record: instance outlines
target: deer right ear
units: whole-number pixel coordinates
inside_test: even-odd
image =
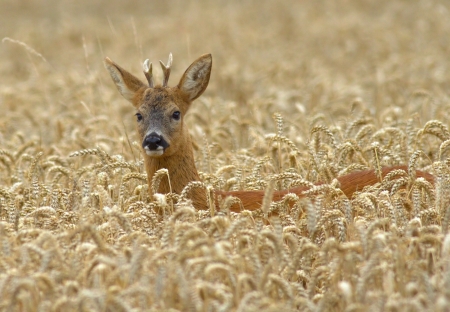
[[[209,82],[212,65],[212,58],[211,54],[207,54],[202,56],[192,63],[183,75],[178,85],[179,89],[188,97],[190,101],[194,100],[200,96],[204,92],[207,87]]]
[[[104,64],[109,73],[117,88],[124,98],[131,102],[134,106],[138,105],[137,100],[144,91],[144,90],[149,87],[140,80],[133,75],[122,68],[106,56]]]

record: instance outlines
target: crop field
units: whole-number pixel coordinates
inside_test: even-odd
[[[448,311],[450,304],[450,130],[450,2],[429,0],[243,1],[134,1],[4,0],[0,1],[0,253],[0,311]],[[140,140],[136,131],[135,109],[120,95],[102,63],[106,56],[145,81],[141,62],[150,58],[157,83],[163,78],[157,60],[166,61],[170,51],[175,57],[169,85],[176,85],[186,68],[202,54],[211,53],[214,60],[209,88],[193,104],[184,121],[194,139],[196,163],[205,191],[281,189],[324,182],[299,196],[291,194],[277,202],[265,201],[261,210],[229,212],[230,200],[221,201],[221,210],[198,210],[177,194],[149,196]],[[362,169],[376,169],[397,165],[409,165],[409,170],[398,171],[347,198],[340,190],[336,178]],[[416,176],[415,169],[434,174],[434,185]]]

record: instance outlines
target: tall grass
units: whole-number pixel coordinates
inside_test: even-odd
[[[449,152],[449,4],[438,1],[248,1],[238,2],[178,1],[47,1],[43,2],[6,0],[0,3],[0,112],[0,309],[7,311],[253,311],[257,310],[366,311],[445,311],[449,304],[450,267],[449,204],[450,159]],[[121,98],[103,67],[102,61],[106,55],[139,76],[143,59],[165,60],[170,51],[175,56],[170,85],[176,84],[183,71],[197,56],[208,52],[213,54],[213,73],[208,91],[194,103],[186,121],[196,142],[195,154],[202,181],[189,187],[230,190],[276,189],[326,182],[311,188],[304,199],[291,194],[276,203],[266,197],[262,210],[237,214],[226,211],[233,199],[223,200],[222,211],[196,211],[190,204],[187,190],[181,196],[170,194],[150,198],[131,106]],[[336,177],[365,168],[378,168],[403,163],[435,174],[435,186],[415,176],[414,170],[398,172],[347,199],[339,189]],[[167,178],[162,171],[154,179]],[[157,82],[163,74],[155,69]]]

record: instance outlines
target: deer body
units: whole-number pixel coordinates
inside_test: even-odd
[[[168,179],[162,180],[157,191],[161,193],[173,192],[179,194],[189,182],[200,180],[195,164],[192,140],[187,128],[184,124],[184,116],[187,112],[192,102],[202,94],[208,85],[212,66],[212,58],[209,53],[199,58],[190,65],[181,78],[177,86],[168,88],[168,82],[172,60],[171,54],[167,66],[160,62],[164,73],[163,85],[154,86],[151,63],[146,60],[143,66],[148,85],[143,82],[107,58],[105,60],[105,65],[122,96],[133,104],[137,111],[137,127],[142,143],[149,187],[151,186],[154,173],[163,167],[169,171],[170,183]],[[350,198],[354,192],[366,186],[381,182],[373,170],[366,170],[349,174],[338,178],[341,189],[346,196]],[[252,210],[260,208],[264,195],[264,191],[237,191],[231,192],[215,191],[216,195],[224,197],[231,196],[238,197],[243,205],[234,204],[230,209],[239,212],[241,208]],[[198,209],[208,209],[206,193],[204,189],[193,188],[190,194],[194,207]],[[298,187],[292,189],[274,192],[273,199],[278,201],[289,192],[301,196],[307,187]],[[382,176],[395,169],[407,169],[406,165],[382,169]],[[428,173],[417,171],[417,176],[422,177],[432,182],[434,178]]]

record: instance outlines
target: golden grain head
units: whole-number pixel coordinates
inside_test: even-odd
[[[448,306],[450,235],[450,182],[448,86],[450,63],[445,41],[450,25],[448,4],[439,1],[405,2],[286,1],[276,2],[247,1],[240,3],[123,1],[77,2],[49,0],[45,6],[37,2],[2,1],[0,8],[2,24],[0,110],[0,310],[20,311],[131,310],[216,311],[392,310],[445,311]],[[157,60],[171,51],[176,55],[170,85],[175,85],[185,69],[199,54],[212,53],[215,63],[207,92],[193,103],[184,122],[195,142],[195,156],[202,180],[188,184],[181,194],[157,194],[158,183],[171,183],[167,170],[156,171],[149,191],[132,107],[121,98],[101,63],[106,54],[137,75],[143,59]],[[215,198],[213,190],[267,190],[260,211],[229,212],[231,206],[242,204],[238,198]],[[336,178],[369,167],[377,170],[379,181],[347,198],[339,188]],[[192,189],[202,189],[211,209],[197,212],[192,205]],[[305,186],[304,197],[289,193],[277,201],[271,201],[271,192],[297,186]],[[408,163],[410,170],[395,170],[381,178],[381,167]],[[436,175],[435,186],[415,174],[418,168]],[[155,81],[162,81],[162,72],[155,71]]]

